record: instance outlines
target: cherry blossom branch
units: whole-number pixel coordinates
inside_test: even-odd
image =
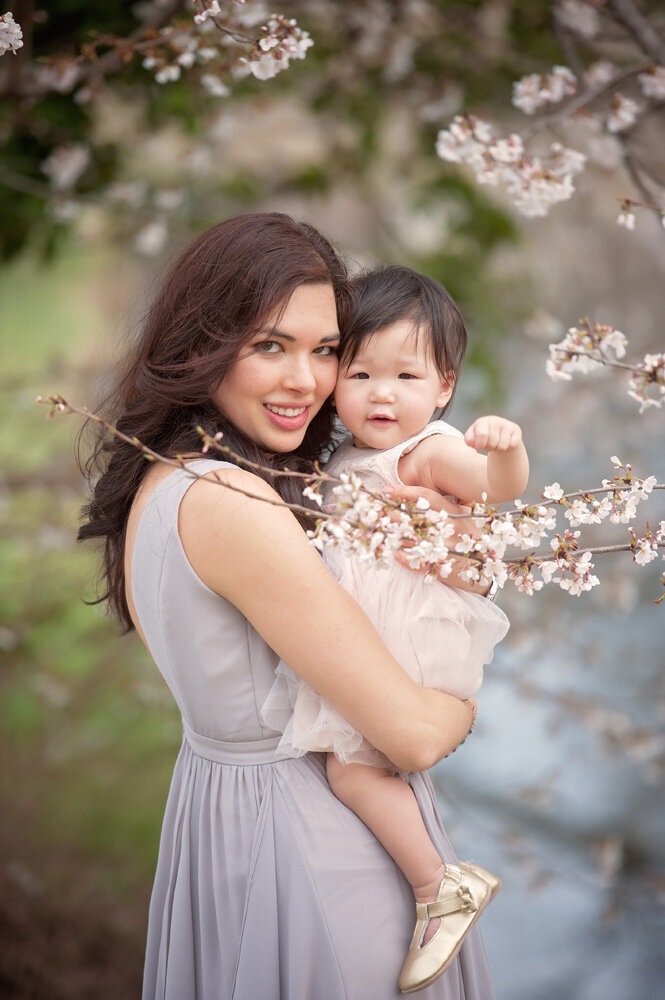
[[[185,5],[185,0],[164,0],[163,3],[151,5],[146,24],[125,38],[118,38],[118,50],[107,53],[99,59],[89,60],[87,68],[82,65],[75,68],[81,57],[55,59],[47,62],[45,67],[57,70],[50,73],[44,72],[44,66],[34,67],[35,72],[28,78],[24,72],[17,78],[6,77],[4,87],[0,86],[0,96],[16,96],[37,98],[57,88],[57,76],[68,70],[68,90],[89,82],[93,78],[109,75],[124,68],[128,62],[126,55],[132,46],[141,44],[142,38],[149,33],[157,33],[166,26]]]
[[[665,489],[654,477],[634,478],[631,467],[613,458],[618,473],[599,488],[564,494],[557,482],[545,488],[539,504],[529,506],[515,500],[515,510],[502,512],[478,503],[470,516],[477,526],[476,534],[456,534],[451,514],[431,509],[424,497],[414,502],[395,502],[368,490],[352,471],[335,478],[316,468],[314,474],[271,469],[241,457],[221,442],[219,433],[211,437],[199,427],[204,455],[212,448],[226,454],[234,463],[270,475],[290,475],[307,482],[302,494],[322,509],[317,511],[299,504],[267,498],[214,477],[216,482],[250,498],[285,507],[317,520],[314,529],[306,533],[317,549],[336,544],[362,560],[388,565],[398,550],[413,569],[423,568],[431,579],[446,580],[455,565],[466,564],[460,575],[462,579],[484,587],[495,581],[502,587],[509,578],[525,594],[532,594],[552,581],[575,596],[598,585],[590,555],[603,552],[632,551],[633,561],[643,566],[652,561],[665,546],[665,520],[653,531],[648,524],[640,538],[630,528],[631,542],[619,545],[580,547],[580,532],[567,529],[549,539],[550,552],[540,553],[539,546],[556,526],[555,506],[562,506],[571,528],[609,518],[615,524],[626,524],[635,517],[637,506],[656,489]],[[49,417],[58,411],[76,413],[97,423],[112,435],[142,452],[146,459],[185,469],[192,478],[208,478],[190,469],[182,455],[169,459],[143,444],[139,439],[121,432],[87,408],[68,403],[60,394],[37,398],[50,407]],[[508,547],[534,550],[523,556],[506,557]]]
[[[522,130],[520,134],[522,138],[526,140],[544,130],[567,120],[578,111],[588,106],[610,92],[620,83],[648,69],[651,65],[651,61],[645,61],[637,65],[629,67],[616,73],[608,80],[594,87],[589,87],[570,100],[559,109],[543,115],[531,125]]]
[[[54,417],[56,411],[71,414],[76,414],[99,425],[114,437],[141,451],[147,461],[160,463],[178,469],[184,469],[192,479],[208,479],[208,474],[201,474],[190,468],[187,463],[193,461],[180,455],[170,458],[159,453],[144,444],[136,437],[125,434],[86,407],[80,407],[70,403],[57,393],[43,397],[38,395],[37,402],[52,407],[46,418]],[[313,518],[331,516],[300,505],[272,499],[249,491],[234,484],[226,483],[216,478],[214,481],[251,499],[259,500],[275,506],[283,506]],[[227,452],[238,463],[268,472],[272,475],[285,475],[297,477],[303,474],[268,469],[234,454],[227,448]],[[207,449],[203,448],[204,455]]]
[[[124,68],[137,55],[144,55],[143,68],[154,71],[157,83],[165,84],[179,79],[183,69],[209,69],[209,62],[218,70],[234,69],[237,76],[252,74],[260,80],[267,80],[288,67],[291,59],[302,60],[313,42],[308,33],[299,28],[295,21],[272,13],[255,38],[224,23],[218,0],[196,0],[197,15],[186,21],[169,24],[184,5],[184,0],[172,0],[153,9],[147,25],[126,37],[100,34],[82,46],[78,56],[43,59],[38,66],[33,66],[31,76],[6,73],[4,87],[0,87],[0,96],[7,94],[36,98],[54,90],[65,93],[81,86],[80,100],[86,100],[84,83],[91,91],[101,78]],[[245,47],[246,55],[229,54],[210,44],[199,28],[209,19],[218,32]],[[9,22],[0,24],[7,40],[4,47],[0,43],[0,55],[6,50],[16,51],[21,47],[20,28],[8,14]],[[201,82],[205,90],[216,97],[228,93],[228,88],[211,72],[201,72]],[[100,56],[98,51],[103,48],[111,50]]]
[[[584,168],[586,156],[555,142],[550,149],[550,159],[528,154],[524,144],[537,133],[574,118],[583,109],[587,110],[586,120],[615,137],[621,148],[627,172],[646,203],[654,200],[630,155],[627,141],[645,106],[615,88],[635,77],[643,95],[650,102],[665,102],[665,43],[629,0],[618,0],[614,10],[603,7],[601,11],[637,40],[644,58],[621,69],[603,58],[586,68],[572,40],[573,34],[593,52],[591,40],[600,31],[601,13],[593,4],[574,3],[554,8],[554,28],[564,54],[573,67],[555,65],[549,74],[531,73],[514,83],[512,104],[529,116],[547,105],[559,104],[560,108],[541,115],[538,120],[524,129],[505,138],[493,138],[490,125],[474,116],[458,116],[448,128],[440,131],[437,140],[437,153],[443,160],[471,165],[480,184],[505,184],[518,210],[527,216],[545,216],[554,204],[570,198],[574,192],[573,178]],[[634,217],[621,214],[618,221],[633,229]],[[661,220],[665,220],[665,208],[649,205]],[[603,98],[612,93],[609,107],[603,108]],[[648,176],[657,184],[657,174],[652,170]],[[592,105],[601,104],[600,110],[589,111]]]
[[[585,374],[599,366],[618,367],[633,373],[626,393],[640,403],[640,412],[650,406],[660,407],[665,401],[665,353],[647,354],[641,362],[627,363],[618,360],[625,356],[628,341],[624,334],[611,326],[597,323],[586,318],[578,321],[579,327],[571,327],[561,342],[549,345],[550,356],[546,363],[547,374],[554,380],[571,380],[575,373]],[[655,397],[649,394],[652,388],[659,393]]]

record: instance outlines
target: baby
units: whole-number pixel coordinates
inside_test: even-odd
[[[339,418],[350,434],[325,465],[332,477],[352,469],[372,492],[394,484],[420,486],[469,504],[486,495],[489,503],[515,500],[527,486],[528,461],[519,426],[499,416],[479,417],[464,434],[438,418],[451,401],[466,344],[466,329],[455,303],[439,283],[404,267],[385,267],[362,274],[354,280],[354,305],[343,327],[340,367],[334,398]],[[427,987],[450,966],[466,934],[501,883],[493,875],[475,865],[445,863],[429,837],[408,780],[325,700],[280,662],[274,686],[263,708],[265,722],[284,730],[278,751],[291,755],[327,750],[327,775],[333,791],[370,828],[401,869],[414,891],[418,921],[398,983],[405,994]],[[483,669],[509,628],[506,616],[485,597],[429,580],[394,561],[388,569],[378,568],[335,546],[323,553],[329,568],[366,611],[390,652],[417,683],[468,699],[481,687]],[[286,726],[274,724],[287,703],[290,713]]]

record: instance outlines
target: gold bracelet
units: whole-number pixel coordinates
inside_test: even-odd
[[[477,717],[478,709],[477,703],[474,702],[472,705],[472,719],[471,726],[467,734],[467,737],[472,732],[475,726],[477,721]],[[463,701],[468,704],[472,701],[468,698]]]

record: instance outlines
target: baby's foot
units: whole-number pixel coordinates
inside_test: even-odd
[[[446,866],[442,863],[433,876],[431,880],[421,886],[413,887],[414,896],[417,903],[427,903],[436,901],[440,886],[446,871]],[[421,941],[421,947],[425,945],[431,939],[438,929],[440,924],[440,917],[429,919]]]
[[[439,885],[435,900],[426,897],[426,886],[417,887],[417,919],[410,947],[398,980],[399,990],[404,993],[413,993],[423,989],[442,975],[455,959],[467,933],[479,917],[492,896],[493,886],[473,870],[476,866],[457,866],[453,864],[445,866],[445,875]],[[499,886],[499,880],[491,876],[492,882]]]

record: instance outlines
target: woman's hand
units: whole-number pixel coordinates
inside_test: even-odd
[[[393,500],[415,501],[422,497],[428,501],[433,509],[453,514],[466,514],[470,516],[457,518],[451,522],[455,530],[455,536],[451,536],[451,545],[454,545],[454,540],[464,534],[476,537],[480,532],[476,517],[471,517],[471,507],[453,501],[437,492],[420,486],[409,486],[402,484],[395,484],[383,490],[384,494]],[[486,584],[480,584],[462,579],[459,574],[468,564],[467,560],[455,559],[450,574],[441,582],[469,592],[485,595],[490,590]],[[397,551],[394,558],[403,566],[412,569],[404,552]],[[426,572],[425,567],[413,571],[416,572]]]

